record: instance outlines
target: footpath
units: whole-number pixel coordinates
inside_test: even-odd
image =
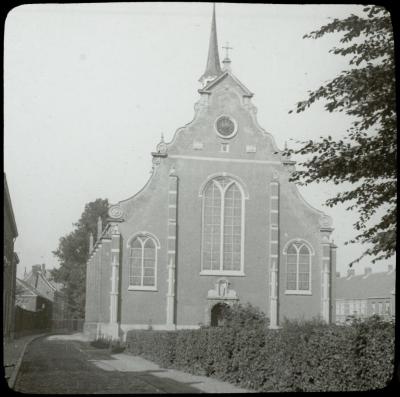
[[[47,335],[45,333],[30,335],[11,340],[3,340],[3,366],[5,374],[5,378],[8,382],[8,386],[12,389],[14,386],[15,382],[26,348],[32,341],[45,335]]]
[[[190,384],[201,392],[206,393],[251,393],[252,391],[240,388],[228,383],[210,377],[193,375],[185,372],[172,369],[163,368],[156,364],[139,356],[134,356],[130,354],[121,353],[110,355],[110,359],[106,359],[88,360],[93,364],[105,371],[134,372],[146,372],[166,381],[171,380],[187,384]],[[69,335],[54,335],[47,337],[47,340],[66,340],[88,342],[88,339],[80,333]],[[86,351],[82,350],[83,354]]]

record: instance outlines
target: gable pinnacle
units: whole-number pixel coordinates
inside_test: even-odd
[[[100,216],[98,217],[97,226],[97,239],[99,239],[102,233],[102,220]]]
[[[211,27],[211,31],[209,43],[208,59],[207,60],[206,69],[204,73],[199,80],[199,81],[205,85],[208,81],[212,80],[217,77],[222,73],[219,57],[216,26],[215,9],[215,2],[213,5],[213,11]]]
[[[89,235],[89,254],[93,251],[94,241],[93,235],[91,232]]]

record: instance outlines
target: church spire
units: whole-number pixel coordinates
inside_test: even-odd
[[[204,86],[208,81],[212,80],[221,74],[222,72],[220,64],[218,48],[215,12],[215,2],[213,5],[213,11],[211,27],[211,31],[209,45],[208,57],[206,66],[206,70],[199,80]]]

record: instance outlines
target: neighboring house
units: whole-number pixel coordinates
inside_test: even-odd
[[[129,329],[172,329],[197,328],[202,324],[219,325],[221,307],[236,302],[257,306],[268,316],[271,328],[277,328],[285,318],[321,318],[329,323],[334,321],[334,295],[336,246],[331,241],[332,219],[304,201],[295,184],[288,181],[295,164],[278,149],[272,135],[260,127],[256,119],[256,109],[251,100],[253,94],[232,74],[230,58],[226,57],[220,66],[217,40],[215,14],[213,14],[206,70],[200,79],[203,86],[199,91],[200,98],[195,107],[194,119],[176,132],[171,142],[167,143],[162,138],[153,154],[153,172],[147,184],[135,195],[109,208],[109,221],[104,230],[99,223],[97,238],[87,263],[85,325],[85,332],[92,337],[104,335],[123,339]]]
[[[33,265],[32,269],[29,273],[24,275],[24,282],[32,286],[45,298],[52,302],[52,317],[53,327],[58,328],[62,327],[63,321],[67,319],[65,299],[65,295],[62,291],[63,285],[55,282],[50,279],[50,273],[45,268],[45,264],[40,265]]]
[[[387,271],[373,273],[371,267],[366,267],[363,275],[355,275],[354,269],[349,269],[346,277],[338,277],[336,280],[336,323],[343,323],[350,318],[365,318],[374,315],[378,315],[388,319],[395,317],[395,287],[396,269],[390,264]]]
[[[53,304],[51,300],[47,297],[43,295],[40,291],[28,283],[21,279],[17,278],[16,283],[16,299],[15,304],[19,307],[25,310],[32,312],[37,312],[44,311],[48,313],[48,317],[49,321],[51,320],[52,308]]]
[[[4,235],[3,244],[3,322],[3,338],[12,338],[14,333],[15,307],[16,272],[19,259],[17,255],[14,251],[14,244],[18,234],[15,218],[5,172],[4,175],[4,227],[3,231]]]
[[[16,283],[16,296],[15,329],[16,335],[21,336],[50,329],[52,326],[52,313],[53,303],[48,298],[44,296],[35,288],[22,280],[17,278]]]

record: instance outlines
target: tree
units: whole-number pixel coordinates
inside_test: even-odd
[[[295,154],[307,156],[299,165],[303,168],[292,173],[291,180],[303,185],[332,181],[338,185],[349,181],[353,186],[325,201],[331,207],[339,203],[348,204],[347,210],[358,209],[359,219],[354,225],[357,235],[345,244],[360,242],[369,246],[360,257],[351,262],[350,266],[366,255],[374,256],[372,263],[384,258],[388,258],[394,254],[396,246],[396,204],[397,176],[396,161],[397,155],[394,54],[394,41],[390,14],[383,8],[376,6],[364,7],[362,16],[351,15],[344,19],[337,19],[302,37],[317,39],[327,34],[335,32],[342,33],[341,46],[332,48],[330,52],[343,56],[349,56],[349,69],[341,72],[338,76],[314,91],[308,91],[308,98],[297,103],[296,112],[303,112],[316,101],[323,100],[325,109],[330,112],[337,111],[343,112],[352,117],[352,122],[343,139],[334,139],[330,136],[320,137],[319,141],[299,142],[298,149],[286,149],[284,154],[288,156]],[[372,222],[378,211],[386,211],[379,221]]]
[[[85,208],[78,222],[73,224],[75,230],[65,236],[60,238],[58,249],[52,253],[60,260],[60,267],[51,271],[54,281],[63,283],[65,286],[64,292],[65,292],[70,314],[73,317],[84,318],[85,302],[86,272],[86,265],[89,253],[89,236],[91,232],[96,238],[98,217],[101,216],[104,225],[106,220],[108,208],[108,199],[97,199],[85,205]]]

